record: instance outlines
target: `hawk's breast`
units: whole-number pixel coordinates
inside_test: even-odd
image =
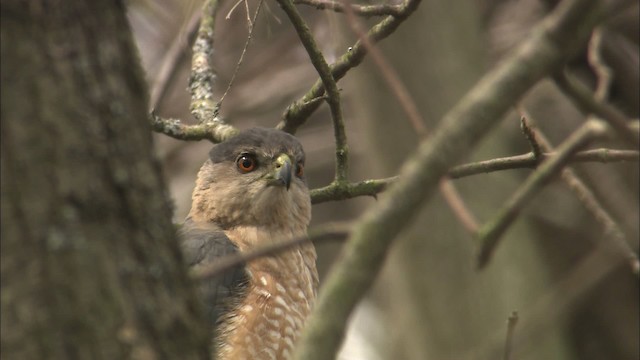
[[[312,245],[304,245],[276,255],[258,259],[249,263],[246,268],[249,278],[249,284],[244,295],[223,325],[219,343],[221,344],[220,353],[223,359],[239,359],[246,356],[252,359],[290,359],[296,342],[303,328],[305,321],[311,310],[315,298],[317,286],[317,271],[315,265],[315,250]],[[239,244],[241,251],[243,246]]]

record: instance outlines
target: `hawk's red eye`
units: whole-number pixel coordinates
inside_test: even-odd
[[[241,155],[236,161],[238,169],[246,173],[253,171],[256,167],[257,163],[255,159],[252,155],[250,155],[244,154],[246,155]]]
[[[304,174],[304,164],[302,163],[298,163],[296,169],[296,176],[298,177],[302,177]]]

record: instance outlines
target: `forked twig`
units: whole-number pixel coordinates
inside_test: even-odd
[[[478,230],[478,239],[480,246],[477,265],[479,269],[486,266],[505,231],[517,217],[521,210],[546,183],[554,176],[558,174],[567,163],[572,155],[585,146],[595,137],[600,136],[606,132],[606,125],[596,120],[589,120],[565,140],[558,148],[555,156],[542,163],[538,169],[526,179],[522,185],[503,206],[493,218]]]

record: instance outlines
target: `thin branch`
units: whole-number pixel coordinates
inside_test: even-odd
[[[309,231],[308,236],[302,236],[275,242],[269,245],[263,246],[247,252],[224,257],[215,262],[191,272],[191,276],[195,279],[201,281],[220,275],[236,266],[241,265],[259,258],[268,256],[272,256],[297,246],[305,244],[310,242],[315,244],[328,241],[343,241],[349,236],[350,230],[350,225],[346,223],[329,223],[319,228]]]
[[[237,0],[236,2],[231,8],[228,12],[225,17],[226,20],[229,20],[236,9],[239,6],[243,3],[246,3],[246,0]]]
[[[309,56],[312,63],[319,75],[327,94],[326,100],[329,105],[332,116],[336,146],[336,159],[335,182],[345,182],[348,166],[348,147],[341,106],[340,101],[340,94],[337,85],[330,68],[315,41],[308,27],[295,7],[291,0],[276,0],[280,5],[289,18]]]
[[[546,75],[557,71],[568,56],[573,55],[588,38],[590,30],[602,19],[602,3],[595,1],[566,0],[559,3],[550,14],[515,51],[482,78],[440,122],[440,126],[427,141],[421,142],[415,153],[402,167],[397,183],[389,189],[389,194],[368,210],[354,227],[350,239],[345,245],[341,258],[327,277],[295,352],[294,359],[308,360],[333,359],[341,345],[347,320],[354,308],[376,279],[394,238],[416,216],[420,207],[435,191],[440,179],[452,164],[470,151],[520,97]]]
[[[195,12],[192,16],[187,25],[185,30],[175,38],[171,45],[163,57],[162,64],[153,84],[150,99],[150,109],[157,109],[160,101],[164,98],[169,82],[175,74],[179,63],[185,54],[191,41],[197,30],[201,15],[201,12]]]
[[[386,4],[364,5],[349,4],[348,5],[355,14],[365,17],[382,16],[401,16],[401,6],[397,5]],[[300,4],[312,6],[319,10],[323,10],[325,9],[337,12],[345,12],[345,6],[342,2],[322,0],[293,0],[294,4]]]
[[[483,173],[522,168],[536,168],[540,163],[557,156],[557,152],[549,152],[541,154],[539,161],[531,151],[530,153],[508,157],[499,158],[460,165],[453,168],[449,171],[449,176],[455,179]],[[571,162],[598,162],[602,163],[621,162],[634,162],[640,159],[640,152],[633,150],[615,150],[602,148],[600,149],[586,150],[572,155],[568,160]]]
[[[503,360],[512,360],[512,356],[513,342],[515,330],[518,320],[518,312],[514,310],[508,318],[507,325],[507,332]]]
[[[476,218],[470,210],[455,187],[450,178],[445,176],[440,180],[439,187],[440,191],[443,195],[448,205],[458,220],[469,234],[475,234],[478,230],[479,226]]]
[[[310,115],[318,109],[320,103],[313,100],[324,95],[325,89],[322,80],[318,80],[306,94],[300,99],[290,105],[283,115],[283,120],[276,126],[280,129],[293,134],[308,118]],[[371,42],[375,43],[385,38],[394,32],[403,21],[416,10],[421,0],[405,0],[405,2],[401,5],[397,15],[386,17],[370,29],[367,35]],[[349,70],[359,65],[362,61],[367,53],[366,49],[359,40],[329,68],[333,78],[337,81],[344,77]]]
[[[602,42],[603,36],[601,27],[597,27],[593,32],[588,47],[588,60],[596,75],[598,81],[594,95],[595,100],[601,102],[605,101],[607,98],[612,79],[612,71],[604,62],[601,55],[602,49]]]
[[[521,129],[530,146],[535,159],[542,160],[542,151],[538,142],[536,136],[535,132],[531,124],[529,124],[526,117],[522,115],[521,120]]]
[[[330,201],[336,201],[349,199],[361,196],[372,196],[374,197],[379,193],[387,189],[390,184],[397,180],[397,177],[390,177],[392,178],[370,180],[354,183],[339,183],[333,182],[325,187],[314,189],[311,192],[312,203],[317,204]]]
[[[218,112],[222,106],[224,100],[226,96],[230,90],[233,84],[241,66],[244,60],[246,53],[251,42],[256,21],[264,0],[259,0],[258,3],[257,8],[254,15],[253,20],[249,19],[249,28],[247,38],[244,45],[242,52],[229,82],[226,89],[220,99],[218,103]],[[246,4],[248,0],[243,0]]]
[[[589,120],[565,140],[558,148],[555,156],[542,163],[538,169],[526,179],[524,183],[513,195],[490,221],[485,224],[478,232],[478,240],[480,244],[480,250],[478,256],[478,268],[484,268],[489,261],[503,234],[517,217],[522,209],[545,184],[553,177],[558,174],[568,162],[572,154],[585,146],[596,137],[605,133],[607,126],[596,120]]]
[[[448,173],[448,177],[455,179],[499,171],[518,169],[535,169],[542,162],[555,156],[557,152],[542,153],[539,161],[531,151],[530,153],[508,157],[499,158],[465,164],[451,168]],[[390,177],[390,178],[367,180],[361,182],[337,184],[333,183],[321,188],[313,189],[311,193],[312,203],[316,204],[331,201],[345,200],[361,196],[374,196],[386,190],[393,182],[397,181],[398,177]],[[596,162],[603,163],[626,162],[637,162],[640,158],[640,152],[633,150],[617,150],[602,148],[579,152],[570,157],[569,162]]]
[[[621,253],[628,261],[633,273],[640,276],[640,261],[636,253],[625,239],[624,233],[617,223],[588,187],[571,168],[566,168],[561,171],[561,176],[564,181],[575,194],[585,208],[604,229],[605,237],[611,238]],[[541,147],[547,151],[553,150],[553,146],[543,133],[537,130],[537,138]],[[534,121],[522,108],[521,113],[531,121]],[[636,122],[631,126],[635,129]]]
[[[214,143],[218,143],[235,136],[239,131],[232,126],[221,122],[207,122],[196,125],[185,125],[178,119],[162,118],[152,113],[150,119],[153,131],[158,132],[179,140],[193,141],[208,140]]]
[[[576,79],[569,76],[566,72],[562,72],[554,77],[555,82],[562,91],[585,113],[595,115],[607,121],[613,128],[617,130],[623,139],[636,148],[640,147],[640,139],[629,126],[629,119],[617,109],[611,105],[605,102],[598,102],[587,88]]]

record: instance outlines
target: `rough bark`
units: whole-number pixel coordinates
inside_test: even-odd
[[[151,135],[146,119],[147,93],[122,3],[110,1],[67,2],[42,0],[25,2],[15,1],[2,3],[2,104],[1,207],[2,355],[8,359],[136,359],[206,358],[208,345],[205,327],[198,321],[200,310],[188,281],[171,224],[171,210],[158,164],[153,157]]]

